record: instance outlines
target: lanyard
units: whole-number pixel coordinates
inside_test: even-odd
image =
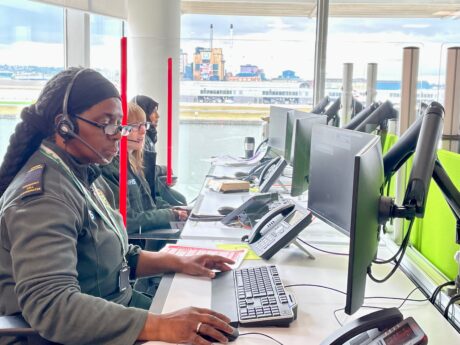
[[[40,148],[41,152],[56,163],[63,168],[70,177],[77,187],[83,194],[88,203],[91,205],[109,227],[117,236],[121,244],[122,250],[123,261],[126,262],[126,258],[125,256],[127,252],[126,245],[125,231],[117,226],[115,221],[110,217],[110,213],[100,195],[101,191],[96,188],[92,188],[93,194],[100,204],[105,211],[105,214],[93,199],[87,189],[79,180],[75,175],[60,157],[51,149],[42,144]]]

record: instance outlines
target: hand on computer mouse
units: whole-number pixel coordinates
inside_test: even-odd
[[[226,337],[227,337],[228,341],[231,342],[237,339],[239,335],[239,331],[238,328],[233,328],[233,329],[231,333],[227,333],[219,332]],[[218,342],[218,340],[217,340],[211,336],[206,334],[201,334],[200,332],[200,336],[206,340],[211,342],[212,343]]]

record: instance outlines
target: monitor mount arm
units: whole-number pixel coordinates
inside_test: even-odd
[[[380,224],[384,224],[391,218],[405,218],[410,220],[416,217],[422,218],[425,211],[425,207],[430,181],[432,176],[443,192],[451,208],[456,208],[460,209],[460,203],[456,203],[460,198],[456,200],[455,196],[458,192],[439,162],[435,164],[437,160],[436,153],[436,148],[442,133],[442,127],[444,112],[443,106],[436,102],[432,102],[427,109],[425,114],[414,123],[390,150],[384,157],[384,169],[385,179],[388,181],[392,174],[400,168],[414,152],[414,159],[404,199],[402,206],[397,206],[394,202],[393,198],[382,196],[380,204],[379,220]]]

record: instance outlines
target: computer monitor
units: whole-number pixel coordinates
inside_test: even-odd
[[[309,200],[309,208],[318,217],[350,237],[346,303],[345,312],[350,315],[357,311],[363,304],[365,292],[367,270],[376,256],[379,242],[379,201],[384,180],[382,155],[379,137],[375,135],[326,126],[314,126],[311,148]]]
[[[294,151],[294,139],[296,131],[296,120],[299,119],[306,118],[312,116],[318,116],[313,114],[297,110],[292,111],[288,112],[286,127],[285,143],[284,158],[290,165],[292,162]]]
[[[292,166],[293,168],[291,190],[291,195],[296,196],[300,195],[308,189],[309,181],[310,159],[310,152],[312,131],[313,125],[320,124],[326,125],[327,117],[320,115],[316,115],[310,114],[308,117],[296,120],[296,129],[293,142],[294,147],[293,152]]]
[[[284,157],[285,151],[287,119],[288,117],[288,112],[293,112],[293,109],[286,108],[274,106],[270,106],[269,137],[268,144],[271,150],[276,154]]]

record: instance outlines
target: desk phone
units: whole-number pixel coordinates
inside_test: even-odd
[[[256,254],[262,258],[268,260],[281,249],[291,243],[298,235],[302,230],[310,224],[312,220],[312,216],[311,212],[299,206],[292,201],[285,201],[284,203],[271,210],[257,222],[251,235],[247,240],[249,244]]]

